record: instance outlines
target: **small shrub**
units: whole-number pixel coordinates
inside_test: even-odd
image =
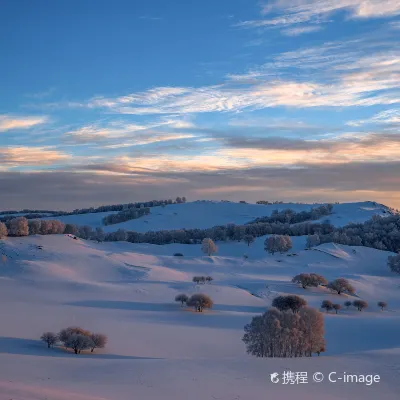
[[[322,300],[321,308],[326,310],[326,312],[328,312],[333,309],[333,303],[329,300],[324,300],[323,302]]]
[[[353,300],[353,305],[359,310],[357,311],[362,311],[364,309],[368,307],[368,303],[366,301],[360,300],[355,300],[354,302]]]
[[[58,341],[58,337],[55,333],[51,332],[44,332],[40,338],[40,339],[48,345],[48,348],[50,348],[55,345]]]
[[[185,294],[179,294],[175,297],[175,301],[177,302],[181,302],[181,303],[182,308],[184,304],[187,303],[188,299],[189,299],[187,295]]]
[[[194,307],[196,311],[201,312],[202,312],[204,308],[212,308],[213,304],[213,302],[211,298],[205,294],[199,293],[200,294],[195,294],[190,297],[187,301],[187,305],[190,307]]]
[[[382,311],[386,308],[387,308],[387,303],[383,301],[380,301],[377,303],[379,307],[380,307]]]

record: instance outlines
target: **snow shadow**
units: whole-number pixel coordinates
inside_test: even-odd
[[[85,352],[79,355],[76,355],[67,351],[60,347],[48,348],[46,344],[40,341],[36,340],[11,337],[0,337],[0,354],[26,355],[30,356],[49,357],[71,357],[76,358],[81,357],[86,359],[119,360],[141,360],[160,359],[162,358],[142,357],[128,356],[113,354],[89,353]]]

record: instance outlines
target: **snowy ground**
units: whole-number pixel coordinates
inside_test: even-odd
[[[259,217],[268,216],[275,210],[293,209],[295,212],[308,211],[319,204],[295,204],[291,203],[267,205],[232,203],[205,201],[198,201],[181,204],[174,204],[163,207],[154,207],[150,209],[151,214],[137,219],[103,227],[106,232],[110,232],[122,229],[140,232],[163,230],[198,228],[202,229],[231,223],[244,224]],[[361,202],[357,203],[351,203],[335,204],[331,215],[323,217],[320,222],[328,219],[334,226],[343,226],[351,222],[361,223],[368,220],[374,215],[386,215],[387,207],[371,202]],[[94,228],[102,226],[102,219],[106,216],[116,212],[103,212],[99,213],[80,214],[55,217],[60,221],[81,225],[88,225]]]
[[[265,255],[261,237],[250,248],[244,243],[220,243],[218,255],[211,258],[202,256],[198,245],[157,245],[121,243],[95,243],[61,235],[8,238],[0,243],[0,251],[7,254],[7,261],[0,265],[0,400],[132,400],[177,400],[190,398],[194,400],[254,400],[271,398],[288,399],[397,399],[400,386],[400,277],[393,276],[387,269],[386,260],[389,253],[372,249],[325,244],[314,250],[304,251],[305,237],[293,238],[294,246],[290,253],[295,255]],[[342,303],[349,297],[330,294],[324,288],[304,290],[289,282],[295,274],[306,271],[320,273],[330,279],[342,276],[351,280],[357,291],[356,295],[368,301],[371,306],[363,313],[351,310],[325,316],[327,350],[325,354],[311,359],[257,359],[246,354],[242,340],[243,327],[255,315],[262,313],[277,293],[293,293],[303,295],[310,305],[317,307],[326,298]],[[95,354],[72,355],[60,349],[49,350],[38,339],[43,331],[59,329],[72,324],[109,335],[109,345]],[[370,386],[352,383],[313,383],[294,385],[272,384],[269,374],[289,369],[296,372],[307,371],[311,382],[313,373],[380,374],[381,383]],[[180,292],[191,294],[198,291],[208,293],[216,303],[213,310],[200,314],[182,308],[172,300]],[[191,280],[194,275],[212,275],[215,281],[210,285],[194,286]],[[388,301],[389,309],[382,313],[375,304],[380,300]],[[174,252],[182,252],[185,257],[172,257]],[[176,210],[184,210],[185,205],[177,205]],[[244,252],[249,255],[248,261],[243,259]]]

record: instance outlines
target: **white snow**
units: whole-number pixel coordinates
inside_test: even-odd
[[[293,238],[294,246],[288,255],[267,255],[263,249],[264,238],[258,238],[252,246],[236,242],[219,244],[218,256],[206,257],[201,254],[200,245],[184,245],[178,244],[159,246],[146,244],[102,243],[73,239],[65,234],[6,239],[0,242],[1,253],[7,254],[6,263],[0,262],[0,400],[132,400],[183,400],[189,398],[195,400],[321,399],[398,399],[400,371],[400,276],[392,275],[385,264],[390,253],[369,248],[324,244],[313,250],[304,250],[305,237]],[[250,322],[252,316],[262,313],[277,294],[290,293],[302,295],[311,306],[318,307],[324,298],[340,303],[357,297],[333,295],[324,288],[303,289],[290,282],[294,275],[307,271],[323,274],[328,280],[340,277],[348,278],[355,286],[357,296],[368,301],[371,306],[363,312],[343,310],[339,315],[325,314],[327,349],[326,354],[308,359],[258,359],[246,354],[242,338],[244,325]],[[90,330],[107,334],[110,341],[104,350],[78,356],[65,352],[62,348],[49,349],[38,340],[43,331],[55,331],[71,325],[79,325]],[[329,382],[292,385],[271,384],[268,375],[289,369],[298,372],[307,371],[311,382],[313,372],[328,373],[379,374],[382,382],[371,386]],[[202,219],[190,203],[152,210],[152,223],[158,227],[196,226]],[[244,205],[239,213],[237,204],[221,215],[220,204],[215,204],[215,214],[203,218],[203,227],[226,222],[243,222],[258,215],[265,215],[265,206]],[[202,314],[185,309],[173,301],[176,294],[183,292],[191,294],[199,291],[208,293],[216,303],[213,309]],[[194,275],[211,275],[215,279],[212,284],[194,286],[191,280]],[[380,300],[388,301],[388,311],[381,312],[375,303]],[[178,213],[177,222],[173,225],[173,209]],[[133,221],[138,231],[143,221]],[[174,252],[182,252],[185,257],[173,257]],[[243,253],[250,257],[244,261]],[[190,214],[196,222],[191,223]]]

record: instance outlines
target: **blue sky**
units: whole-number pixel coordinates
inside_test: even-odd
[[[204,198],[242,200],[342,201],[375,200],[400,208],[400,112],[399,108],[400,64],[400,3],[396,0],[277,0],[261,2],[248,0],[101,1],[2,0],[0,8],[0,185],[9,189],[0,196],[3,208],[39,207],[68,208],[186,195],[190,199]]]

